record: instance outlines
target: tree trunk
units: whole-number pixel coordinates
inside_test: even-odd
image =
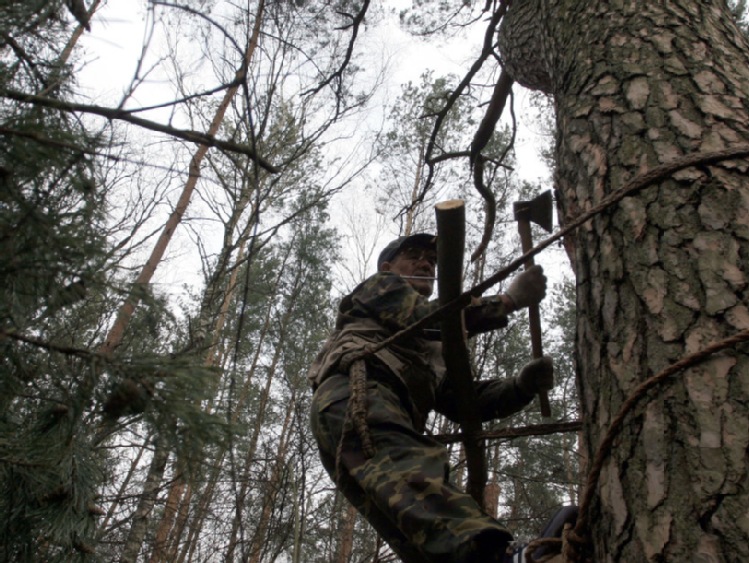
[[[151,437],[149,436],[144,444],[137,448],[137,452],[131,462],[126,474],[117,490],[114,500],[110,503],[104,518],[97,526],[97,537],[100,539],[105,535],[110,522],[123,501],[126,497],[126,492],[129,485],[135,474],[143,454],[146,450]]]
[[[284,339],[294,311],[294,305],[304,277],[301,268],[296,274],[293,284],[293,289],[288,301],[287,308],[279,321],[279,338],[272,358],[267,370],[266,384],[259,399],[259,404],[255,416],[255,426],[249,441],[244,463],[242,483],[237,500],[237,509],[232,525],[226,560],[233,560],[234,554],[238,540],[237,535],[240,531],[243,507],[247,496],[247,487],[250,482],[249,469],[255,461],[255,456],[259,439],[265,424],[267,424],[266,415],[268,406],[271,400],[271,387],[278,368],[278,364],[282,358]],[[251,551],[253,560],[263,552],[253,541]],[[293,401],[290,401],[286,417],[285,428],[291,419]],[[279,447],[278,460],[284,460],[286,444],[281,444]],[[261,526],[268,527],[264,519],[270,517],[265,507],[261,516]]]
[[[176,477],[170,488],[167,501],[167,507],[157,529],[153,552],[150,559],[151,563],[155,563],[163,560],[168,552],[170,560],[175,560],[179,543],[183,533],[192,496],[192,484],[185,481],[177,459],[175,465]],[[232,269],[228,285],[224,287],[223,302],[216,318],[211,305],[211,296],[220,294],[218,276],[213,276],[204,293],[204,298],[198,323],[200,334],[206,335],[200,339],[208,338],[210,342],[204,361],[204,366],[220,365],[221,358],[218,351],[227,316],[237,288],[238,265],[244,260],[245,237],[240,242],[235,263],[237,267]],[[233,245],[230,237],[233,229],[227,228],[218,270],[222,272],[227,271]],[[244,197],[238,207],[241,213],[246,206]],[[232,218],[239,217],[235,212]],[[215,398],[211,397],[211,404]]]
[[[143,489],[139,497],[138,505],[133,516],[131,527],[122,551],[121,563],[136,562],[146,534],[149,516],[153,508],[164,473],[168,458],[168,449],[157,440],[154,446],[154,453]]]
[[[420,140],[418,158],[415,164],[415,173],[411,195],[411,204],[406,213],[406,221],[403,233],[404,236],[409,236],[413,234],[414,222],[414,217],[418,207],[416,204],[422,181],[422,171],[424,167],[424,162],[426,146],[426,139],[425,137]]]
[[[249,549],[249,563],[259,563],[267,545],[272,543],[267,538],[275,505],[282,487],[282,480],[287,458],[287,450],[292,437],[294,412],[294,395],[289,402],[280,438],[277,454],[273,462],[272,472],[266,485],[266,492],[262,501],[262,509],[259,521],[254,533],[254,536]],[[249,480],[249,475],[245,474],[243,484]],[[248,460],[248,468],[252,460]]]
[[[351,560],[351,556],[353,552],[353,546],[354,534],[357,512],[356,508],[350,504],[346,504],[339,533],[335,558],[335,563],[347,563]]]
[[[749,140],[749,48],[723,1],[579,2],[568,0],[516,0],[505,21],[504,54],[522,84],[545,84],[536,77],[541,66],[557,110],[556,184],[561,223],[596,205],[602,198],[644,172],[683,155],[734,147]],[[578,229],[574,242],[578,319],[578,372],[588,453],[593,453],[618,410],[637,385],[682,358],[748,327],[747,280],[749,253],[749,194],[746,159],[693,167],[660,179]],[[681,372],[646,397],[646,405],[625,421],[625,428],[606,460],[587,521],[596,561],[749,561],[749,483],[746,452],[749,445],[749,353],[737,347]],[[521,55],[529,50],[511,45],[513,36],[536,40],[533,77],[524,81]]]

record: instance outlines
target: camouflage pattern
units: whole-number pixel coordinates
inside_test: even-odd
[[[439,306],[436,301],[430,301],[418,293],[401,276],[388,272],[379,272],[366,280],[341,302],[334,332],[323,347],[309,370],[308,378],[314,389],[328,376],[337,372],[341,358],[348,353],[360,351],[368,344],[378,343],[434,312]],[[370,362],[385,367],[400,379],[407,388],[418,418],[417,429],[422,429],[428,413],[435,409],[452,420],[456,417],[455,402],[446,385],[444,364],[436,327],[428,325],[425,330],[405,338],[377,352]],[[477,390],[482,399],[482,421],[507,416],[523,408],[532,398],[519,393],[511,379],[479,383]],[[507,321],[503,303],[489,298],[465,310],[466,323],[469,334],[505,326]]]
[[[382,271],[368,279],[342,301],[335,330],[307,375],[315,389],[311,411],[311,423],[324,466],[344,494],[406,563],[449,563],[502,561],[504,547],[512,536],[499,522],[485,514],[470,496],[459,490],[449,481],[447,452],[444,446],[422,434],[426,416],[433,408],[455,420],[455,402],[444,377],[440,343],[428,340],[425,333],[414,335],[367,359],[367,424],[377,453],[369,459],[363,454],[359,437],[345,418],[351,391],[348,376],[337,368],[343,354],[360,349],[368,343],[380,341],[432,312],[438,305],[418,294],[402,277]],[[518,389],[513,379],[478,382],[479,408],[483,421],[506,416],[520,410],[532,400]],[[500,303],[485,303],[494,324],[505,317]],[[340,475],[336,471],[336,455],[339,460]]]
[[[317,439],[323,464],[346,497],[369,522],[398,555],[407,563],[449,563],[502,561],[503,548],[511,538],[511,534],[495,520],[484,514],[472,498],[453,485],[448,479],[448,456],[444,446],[415,430],[408,412],[394,386],[380,381],[377,372],[369,374],[367,386],[368,412],[367,422],[376,452],[373,458],[367,458],[362,452],[357,435],[349,425],[343,425],[349,394],[349,381],[345,375],[335,375],[326,379],[314,395],[311,420],[313,432]],[[336,476],[336,451],[341,440],[340,474]]]

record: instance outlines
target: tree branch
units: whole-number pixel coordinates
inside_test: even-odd
[[[71,112],[82,112],[101,116],[111,120],[121,120],[143,128],[159,132],[194,143],[245,155],[257,162],[259,166],[271,173],[278,173],[280,169],[258,156],[252,147],[218,139],[210,135],[192,130],[178,129],[132,115],[129,111],[99,106],[67,102],[51,98],[5,89],[0,91],[0,96],[20,102]]]
[[[316,94],[331,83],[335,79],[342,80],[343,74],[351,60],[356,39],[358,35],[360,27],[364,20],[365,16],[370,4],[370,0],[364,0],[361,8],[356,16],[346,15],[352,20],[350,24],[346,24],[343,29],[352,29],[351,37],[343,61],[337,70],[320,83],[317,87],[303,93],[303,96]],[[340,96],[341,90],[340,81],[336,91],[336,98]]]
[[[418,197],[400,212],[404,213],[414,206],[422,202],[431,185],[434,174],[434,165],[437,161],[431,157],[442,124],[450,110],[481,68],[486,60],[493,52],[493,44],[499,22],[506,12],[511,0],[502,0],[501,4],[492,17],[485,33],[483,46],[481,54],[473,64],[460,83],[448,98],[443,109],[437,115],[425,153],[425,162],[428,168],[428,173],[422,189]]]
[[[522,437],[550,435],[552,434],[574,432],[581,430],[583,426],[582,421],[572,421],[559,423],[532,425],[514,428],[507,428],[499,430],[479,432],[476,437],[480,440],[499,440],[506,439],[510,440]],[[449,444],[458,442],[463,440],[463,433],[452,433],[450,434],[443,434],[433,435],[432,438],[444,444]]]

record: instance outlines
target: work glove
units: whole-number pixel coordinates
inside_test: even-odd
[[[534,265],[516,276],[505,293],[513,302],[517,310],[533,305],[537,304],[545,297],[547,280],[543,273],[543,269],[538,265]]]
[[[554,386],[553,373],[553,359],[549,356],[544,356],[533,360],[524,366],[517,378],[516,383],[521,392],[527,396],[534,396],[542,392],[550,391]]]

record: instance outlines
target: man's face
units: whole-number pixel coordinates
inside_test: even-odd
[[[432,294],[436,269],[436,251],[433,249],[417,247],[408,247],[403,249],[389,262],[384,262],[381,267],[381,271],[389,271],[397,274],[403,277],[417,292],[427,297]]]

